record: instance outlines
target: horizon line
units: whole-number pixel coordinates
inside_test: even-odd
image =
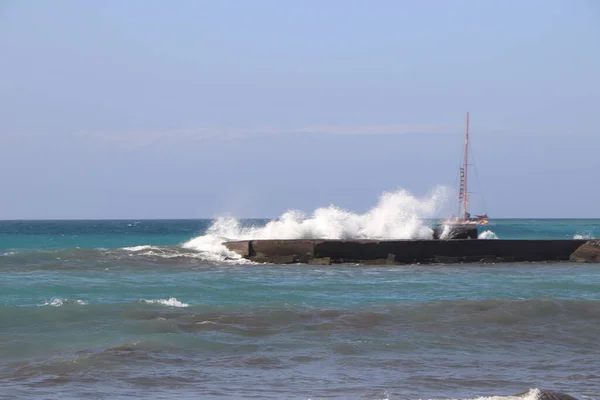
[[[13,222],[20,221],[45,222],[80,221],[192,221],[215,220],[222,217],[183,217],[171,218],[164,217],[160,218],[0,218],[0,222]],[[488,219],[491,223],[496,220],[600,220],[600,216],[595,217],[504,217],[490,218]],[[263,220],[274,221],[279,219],[279,217],[232,217],[239,220]],[[447,217],[433,217],[431,218],[423,218],[424,221],[441,219]]]

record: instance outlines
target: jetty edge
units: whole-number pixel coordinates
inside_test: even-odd
[[[461,228],[449,239],[440,239],[439,234],[432,239],[424,240],[409,239],[405,240],[376,240],[372,239],[356,240],[316,239],[270,239],[227,241],[222,244],[229,250],[251,261],[276,264],[292,264],[299,263],[324,265],[350,263],[372,265],[433,264],[476,263],[545,262],[554,262],[565,261],[590,263],[600,263],[600,240],[572,239],[473,239],[471,228]]]

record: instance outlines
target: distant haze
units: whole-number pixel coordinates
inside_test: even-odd
[[[4,1],[0,3],[0,219],[35,218],[199,218],[230,214],[236,217],[276,217],[290,208],[309,212],[331,204],[361,213],[375,205],[381,192],[406,189],[421,198],[440,184],[455,187],[464,144],[465,112],[470,111],[473,159],[477,172],[472,174],[473,212],[485,211],[492,217],[600,217],[600,2],[594,0],[422,1],[279,1],[68,1]],[[483,194],[485,206],[475,201]]]

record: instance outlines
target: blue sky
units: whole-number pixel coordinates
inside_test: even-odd
[[[492,217],[600,217],[600,186],[595,176],[600,166],[600,2],[594,0],[420,1],[261,1],[104,1],[100,2],[4,0],[0,4],[0,175],[0,218],[202,218],[227,213],[240,217],[275,217],[291,207],[306,211],[333,204],[361,213],[375,204],[380,192],[403,188],[422,196],[439,184],[454,185],[462,153],[465,111],[471,112],[472,153],[487,211]]]

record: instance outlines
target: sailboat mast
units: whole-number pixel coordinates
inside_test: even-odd
[[[463,198],[463,217],[466,221],[467,217],[468,192],[467,188],[468,166],[468,151],[469,129],[469,111],[466,114],[466,127],[465,146],[464,169],[464,175]]]

